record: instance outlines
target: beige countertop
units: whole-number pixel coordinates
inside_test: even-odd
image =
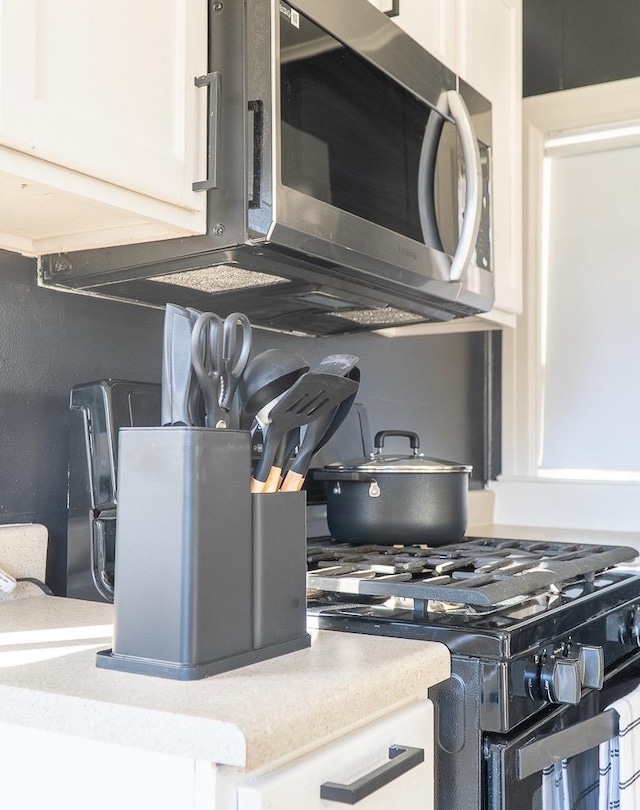
[[[5,524],[0,526],[0,569],[15,578],[32,577],[42,581],[45,579],[48,538],[48,532],[44,526],[37,524]],[[20,581],[12,592],[7,594],[0,592],[0,602],[8,601],[42,595],[43,591],[36,585],[30,582]]]
[[[95,651],[111,647],[113,610],[110,605],[44,596],[37,588],[24,582],[0,607],[0,712],[4,721],[42,730],[63,731],[84,738],[106,741],[250,769],[285,761],[397,708],[426,696],[428,687],[449,676],[449,654],[443,646],[426,642],[343,633],[315,631],[311,648],[200,681],[187,683],[96,668]],[[602,543],[639,547],[639,536],[624,533],[500,525],[492,524],[488,498],[478,498],[472,510],[469,536]],[[15,576],[44,576],[46,533],[42,526],[0,526],[0,566]]]
[[[483,536],[489,538],[518,539],[525,539],[548,541],[585,543],[629,546],[637,549],[640,545],[640,534],[629,532],[543,527],[538,527],[514,525],[504,525],[487,522],[486,524],[477,523],[468,527],[467,536]]]
[[[0,605],[0,715],[4,721],[42,730],[63,731],[80,737],[118,743],[223,764],[253,769],[300,754],[408,703],[426,697],[428,687],[446,678],[450,673],[449,654],[442,644],[326,631],[314,631],[310,648],[199,681],[181,682],[96,668],[95,652],[111,645],[113,611],[111,605],[54,597],[17,599]]]

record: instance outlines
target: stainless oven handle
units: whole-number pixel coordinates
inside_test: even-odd
[[[517,751],[518,778],[522,780],[556,763],[585,752],[616,737],[619,729],[619,715],[615,710],[609,709],[589,719],[577,723],[568,728],[539,738],[525,745]]]
[[[461,144],[465,170],[466,187],[465,194],[465,208],[459,240],[452,262],[449,277],[451,281],[459,281],[470,262],[474,251],[480,225],[483,194],[481,160],[477,139],[467,107],[460,93],[452,90],[446,93],[450,114],[456,124]]]

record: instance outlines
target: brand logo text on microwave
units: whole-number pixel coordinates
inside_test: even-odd
[[[300,27],[299,12],[283,3],[279,4],[280,13],[286,17],[291,23],[294,27],[298,28]]]
[[[416,251],[410,248],[408,248],[402,245],[398,245],[398,252],[403,255],[414,260],[418,260],[418,255]]]

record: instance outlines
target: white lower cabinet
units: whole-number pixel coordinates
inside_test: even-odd
[[[361,785],[363,797],[355,802],[360,810],[388,810],[392,808],[430,810],[434,807],[433,798],[433,706],[426,700],[383,718],[272,771],[254,776],[248,775],[239,783],[237,795],[237,810],[291,810],[297,808],[325,810],[354,804],[347,795]],[[412,757],[419,762],[404,771],[405,763],[410,766]],[[390,750],[404,752],[390,759]],[[333,794],[334,798],[322,798],[322,793]]]
[[[113,806],[127,810],[298,810],[328,810],[354,804],[361,810],[434,810],[433,739],[433,705],[427,699],[394,712],[280,766],[248,772],[201,760],[99,740],[88,739],[65,733],[30,728],[0,722],[0,760],[2,764],[1,803],[13,810],[31,810],[39,806],[63,807],[67,810],[112,810]],[[330,783],[335,783],[327,799],[322,795]],[[356,790],[355,802],[348,795]],[[147,732],[152,739],[153,727]],[[362,798],[356,793],[361,786]]]
[[[85,739],[68,734],[28,728],[0,722],[0,760],[1,764],[0,806],[14,810],[31,810],[42,807],[78,810],[183,810],[208,807],[213,810],[214,802],[196,804],[197,782],[194,778],[195,762],[191,759],[100,741]]]
[[[326,810],[354,803],[337,795],[332,799],[321,798],[321,787],[329,782],[349,786],[364,784],[364,796],[355,803],[360,810],[433,810],[433,706],[427,699],[392,713],[276,768],[264,767],[252,773],[193,758],[85,738],[64,733],[0,723],[0,760],[2,764],[0,795],[2,806],[16,810],[31,810],[39,806],[63,807],[67,810],[111,810],[115,807],[125,810]],[[153,726],[148,727],[148,736],[153,738]],[[390,748],[398,754],[390,760]]]

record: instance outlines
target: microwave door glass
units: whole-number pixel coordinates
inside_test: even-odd
[[[455,198],[440,201],[438,233],[424,232],[420,218],[420,190],[418,180],[422,147],[428,122],[433,117],[446,120],[439,114],[365,59],[344,45],[301,14],[295,14],[294,20],[281,10],[290,8],[281,2],[280,25],[281,75],[281,181],[286,186],[355,216],[439,250],[455,250],[457,214],[451,210]],[[451,166],[444,166],[442,172],[455,171]],[[450,124],[444,129],[452,128],[455,141],[455,127]]]

